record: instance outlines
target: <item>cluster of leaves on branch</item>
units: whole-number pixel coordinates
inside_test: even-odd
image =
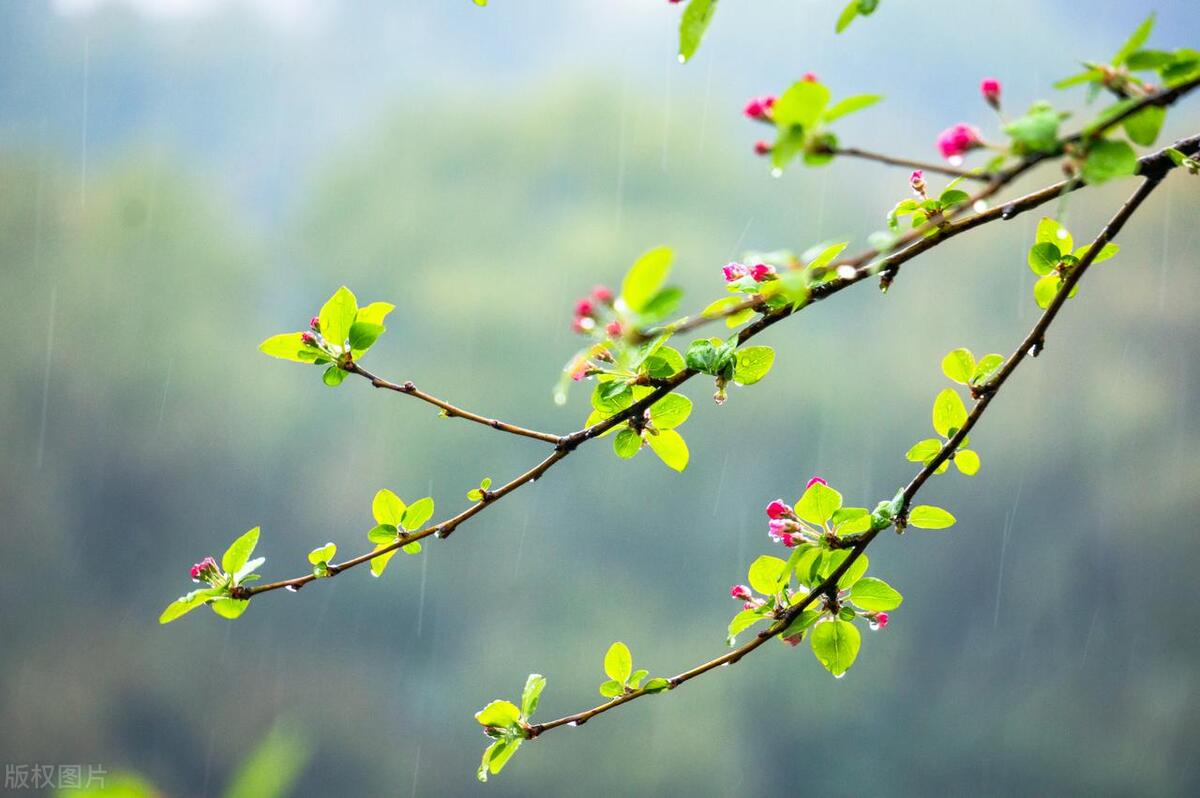
[[[948,165],[923,163],[842,147],[831,127],[838,119],[878,103],[879,95],[855,95],[837,102],[815,75],[807,74],[779,97],[755,97],[744,109],[745,116],[775,126],[776,139],[757,146],[777,171],[797,159],[815,167],[843,154],[911,169],[910,191],[887,215],[888,229],[870,237],[871,249],[855,258],[843,258],[848,241],[820,241],[802,251],[750,252],[719,269],[723,291],[694,315],[677,316],[684,293],[669,282],[674,253],[664,246],[645,252],[628,270],[617,293],[600,284],[575,303],[571,327],[584,341],[564,368],[553,398],[562,405],[573,382],[592,381],[588,414],[580,430],[562,436],[523,428],[461,409],[405,383],[391,383],[364,370],[359,361],[383,334],[391,303],[377,302],[361,307],[348,287],[338,288],[303,331],[271,336],[259,346],[267,356],[321,367],[325,385],[337,386],[351,376],[437,406],[442,414],[550,444],[552,453],[496,490],[488,476],[467,492],[468,507],[436,523],[432,496],[407,503],[389,489],[378,490],[371,504],[375,524],[366,535],[373,549],[337,564],[338,545],[331,541],[308,553],[308,574],[251,588],[264,558],[251,558],[259,537],[258,527],[239,537],[218,562],[207,556],[189,571],[200,587],[172,602],[159,618],[165,624],[205,604],[223,618],[238,618],[257,593],[329,579],[363,563],[378,577],[398,551],[418,555],[425,537],[443,536],[499,499],[535,479],[588,440],[609,437],[617,457],[630,459],[646,447],[674,471],[684,471],[691,455],[679,430],[693,412],[693,403],[677,389],[700,374],[714,380],[716,405],[727,402],[730,386],[754,386],[776,363],[775,350],[747,342],[766,327],[876,273],[885,289],[901,263],[967,229],[995,219],[1006,219],[1063,196],[1079,186],[1135,174],[1144,175],[1142,186],[1093,242],[1077,247],[1071,234],[1055,218],[1042,218],[1026,261],[1039,278],[1032,293],[1043,314],[1029,336],[1010,357],[956,348],[941,360],[942,371],[957,387],[944,388],[934,399],[931,422],[936,436],[917,441],[904,456],[921,467],[909,483],[871,509],[843,506],[842,494],[815,476],[791,505],[778,498],[766,506],[768,539],[783,549],[756,557],[730,595],[743,605],[725,629],[729,652],[674,677],[650,677],[620,641],[606,651],[600,706],[542,724],[531,721],[547,679],[530,674],[519,704],[494,700],[475,715],[490,741],[478,770],[481,781],[500,771],[523,743],[562,725],[575,725],[643,696],[666,692],[718,666],[731,664],[774,637],[793,647],[807,640],[816,660],[836,677],[843,677],[859,656],[862,628],[883,629],[904,600],[898,590],[868,572],[867,546],[886,529],[945,529],[956,523],[953,514],[939,507],[912,503],[929,478],[954,467],[969,477],[981,468],[968,434],[1005,379],[1024,358],[1039,352],[1046,329],[1089,267],[1118,253],[1112,237],[1172,167],[1199,173],[1200,135],[1139,160],[1131,147],[1156,141],[1169,103],[1200,85],[1200,59],[1194,50],[1146,50],[1153,16],[1136,31],[1109,65],[1086,63],[1087,71],[1064,84],[1089,83],[1093,94],[1105,88],[1120,98],[1078,133],[1063,136],[1058,127],[1067,114],[1041,102],[1017,119],[1004,119],[999,81],[987,78],[979,84],[983,100],[999,114],[1007,143],[987,144],[975,126],[963,122],[941,133],[936,144]],[[1060,158],[1069,180],[988,210],[984,200],[1045,159]],[[692,55],[715,9],[715,0],[690,0],[684,14],[681,54]],[[981,148],[995,151],[990,163],[966,171],[959,169],[966,155]],[[877,3],[853,0],[838,26],[874,11]],[[954,178],[940,191],[930,191],[925,173],[942,173]],[[722,321],[725,335],[696,336],[692,331]],[[985,184],[974,195],[959,187],[969,180]],[[1146,83],[1135,74],[1153,71],[1162,85]],[[1109,137],[1115,128],[1123,129],[1129,141]]]

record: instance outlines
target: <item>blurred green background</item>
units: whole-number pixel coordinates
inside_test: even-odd
[[[714,408],[709,383],[689,384],[691,467],[678,476],[646,454],[627,464],[595,444],[416,558],[398,558],[379,582],[362,571],[292,594],[264,596],[235,624],[204,612],[161,628],[156,615],[189,585],[187,566],[261,523],[268,580],[303,573],[307,550],[333,539],[347,555],[365,549],[371,496],[382,486],[455,512],[482,475],[507,479],[545,454],[540,445],[437,417],[430,407],[351,382],[331,391],[313,370],[266,359],[255,348],[267,334],[299,328],[339,284],[398,307],[366,365],[485,413],[554,432],[578,429],[587,413],[584,391],[555,408],[549,390],[577,342],[568,330],[572,301],[598,282],[614,284],[640,251],[670,244],[690,309],[721,295],[719,266],[745,249],[802,248],[829,237],[864,240],[907,189],[906,172],[846,161],[773,179],[750,147],[761,132],[738,115],[745,97],[779,90],[810,69],[840,94],[876,91],[888,102],[838,125],[844,142],[932,160],[936,132],[961,119],[996,127],[976,93],[980,76],[999,76],[1013,111],[1043,96],[1079,108],[1082,96],[1047,89],[1082,57],[1111,54],[1146,11],[1124,2],[883,3],[878,14],[833,37],[838,2],[724,3],[697,60],[682,68],[673,59],[677,11],[661,1],[321,2],[315,0],[13,0],[0,4],[0,296],[8,361],[0,382],[0,760],[6,763],[97,763],[142,774],[170,796],[218,795],[276,723],[310,752],[294,795],[669,795],[1198,794],[1199,642],[1195,598],[1200,469],[1197,181],[1175,174],[1121,236],[1122,255],[1094,271],[1052,332],[1045,354],[1019,373],[973,437],[982,472],[936,479],[925,495],[959,516],[955,530],[887,538],[872,549],[872,570],[906,594],[887,631],[871,634],[847,679],[832,681],[806,649],[775,647],[687,686],[529,745],[486,787],[474,780],[484,740],[471,714],[492,698],[516,696],[530,670],[549,676],[539,715],[548,718],[596,704],[604,649],[619,638],[653,674],[671,674],[722,652],[730,586],[769,544],[761,507],[820,473],[858,506],[889,498],[914,472],[902,453],[929,432],[929,404],[944,382],[937,363],[951,347],[1008,353],[1036,318],[1025,254],[1038,214],[981,229],[911,263],[885,298],[866,283],[763,335],[780,353],[770,377]],[[1132,187],[1121,182],[1074,195],[1061,212],[1078,239],[1092,234]],[[1153,47],[1196,46],[1200,30],[1191,2],[1163,0]],[[1200,101],[1173,112],[1162,140],[1200,131]],[[1049,166],[1012,191],[1057,178]]]

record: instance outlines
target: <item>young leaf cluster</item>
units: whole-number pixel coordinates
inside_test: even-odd
[[[194,568],[195,581],[207,582],[208,587],[191,591],[168,605],[159,618],[160,624],[166,624],[206,604],[219,616],[229,619],[236,619],[243,613],[248,605],[248,600],[232,596],[235,590],[245,584],[259,579],[260,575],[254,571],[266,561],[263,557],[250,559],[259,540],[260,529],[255,527],[237,538],[227,549],[223,555],[219,566],[209,558]]]
[[[484,733],[494,741],[485,749],[477,775],[480,782],[486,782],[489,775],[498,774],[523,742],[530,737],[529,720],[536,711],[541,694],[546,684],[546,678],[539,674],[530,674],[523,689],[520,708],[508,701],[502,700],[492,701],[475,715],[475,719],[483,727]]]
[[[1074,240],[1070,232],[1055,219],[1043,217],[1038,224],[1035,241],[1028,252],[1027,261],[1030,268],[1039,278],[1034,285],[1033,294],[1038,307],[1044,309],[1048,307],[1089,248],[1086,244],[1073,250]],[[1092,262],[1099,263],[1116,255],[1119,250],[1119,246],[1111,242],[1104,245]],[[1071,290],[1069,297],[1073,297],[1079,289],[1077,284]]]

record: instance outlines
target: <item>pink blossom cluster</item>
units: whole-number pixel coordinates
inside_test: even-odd
[[[192,566],[189,572],[192,579],[198,582],[210,582],[219,576],[220,570],[215,560],[210,555]]]
[[[772,279],[776,272],[775,267],[761,262],[750,266],[737,262],[730,262],[722,268],[723,277],[726,282],[734,282],[748,276],[760,283]]]
[[[574,332],[584,334],[589,333],[594,330],[601,319],[601,309],[610,309],[614,298],[611,290],[604,286],[596,285],[588,296],[576,301],[574,309],[574,317],[571,328]],[[605,332],[612,338],[619,337],[623,331],[619,321],[611,320],[604,327]]]
[[[747,102],[743,109],[744,115],[751,119],[768,119],[771,117],[774,105],[776,101],[776,97],[769,95],[753,98]]]
[[[962,156],[971,150],[983,146],[980,133],[976,127],[963,123],[959,123],[945,130],[938,136],[937,145],[943,157],[951,161],[961,161]]]

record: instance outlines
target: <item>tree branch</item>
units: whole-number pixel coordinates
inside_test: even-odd
[[[594,425],[563,436],[556,436],[525,430],[515,433],[553,442],[556,448],[553,453],[500,488],[486,493],[483,499],[447,520],[401,536],[392,543],[329,567],[329,578],[407,545],[433,535],[446,538],[460,525],[518,488],[535,480],[568,455],[579,445],[644,412],[657,401],[678,388],[699,373],[685,369],[665,380],[649,394],[622,411]],[[922,239],[916,244],[889,257],[888,268],[894,268],[957,234],[997,219],[1008,220],[1058,197],[1069,181],[1064,181],[952,225],[937,236]],[[852,276],[840,277],[815,287],[807,304],[796,310],[789,306],[766,313],[742,329],[738,335],[739,346],[774,324],[797,313],[810,304],[827,298],[877,273],[880,267],[861,256],[846,264],[867,260],[858,266]],[[294,591],[317,579],[312,573],[298,577],[251,587],[235,588],[233,598],[249,598],[258,594],[286,588]],[[1164,149],[1141,159],[1138,172],[1158,181],[1175,167]],[[383,380],[351,363],[355,372],[381,387],[410,394],[403,386]],[[1200,134],[1178,141],[1174,146],[1186,154],[1193,154],[1200,150]],[[492,421],[470,413],[464,417],[492,426]],[[674,329],[676,333],[692,328],[685,323]],[[439,407],[446,403],[434,400]]]
[[[985,412],[991,401],[1008,378],[1041,341],[1075,286],[1106,244],[1114,238],[1137,209],[1162,181],[1162,173],[1148,177],[1102,230],[1078,264],[1064,281],[1055,297],[1018,348],[986,386],[986,390],[976,403],[963,426],[915,476],[900,494],[900,510],[894,522],[898,529],[902,528],[909,505],[926,480],[951,456]],[[836,587],[840,579],[885,527],[863,533],[842,563],[822,582],[809,590],[801,601],[792,605],[765,630],[743,645],[669,679],[669,691],[720,666],[735,663],[787,629],[794,620],[822,595]],[[604,704],[544,723],[532,724],[528,730],[529,739],[534,739],[549,730],[567,725],[581,725],[596,716],[654,692],[641,688],[626,693]]]

